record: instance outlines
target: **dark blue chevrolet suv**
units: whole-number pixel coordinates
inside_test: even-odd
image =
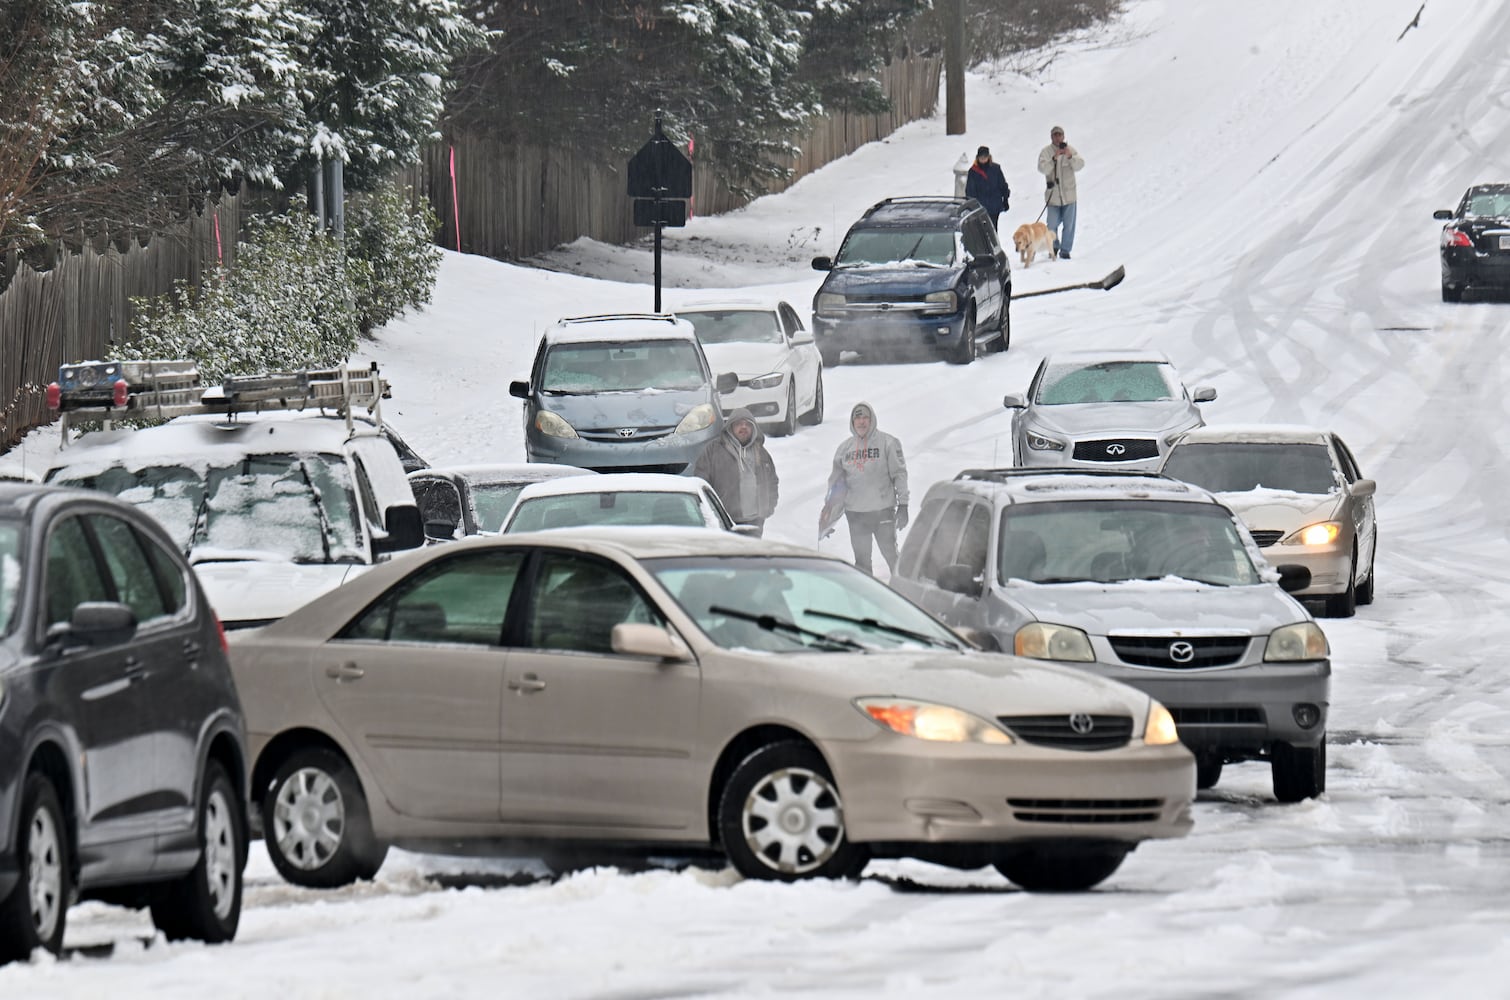
[[[835,258],[816,257],[812,268],[828,272],[814,299],[813,331],[826,368],[839,364],[842,351],[853,351],[870,358],[909,355],[940,356],[956,364],[969,364],[981,349],[1003,351],[1010,345],[1011,266],[988,214],[974,199],[939,197],[890,198],[871,207],[849,230]]]

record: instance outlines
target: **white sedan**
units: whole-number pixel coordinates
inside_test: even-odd
[[[821,358],[812,337],[792,307],[784,301],[773,304],[752,300],[724,300],[716,302],[690,302],[675,311],[677,316],[692,323],[713,371],[733,371],[739,375],[738,389],[720,399],[724,411],[746,407],[768,432],[781,437],[795,432],[799,423],[814,426],[823,420],[824,402]]]
[[[566,527],[606,525],[649,525],[695,527],[734,531],[736,526],[711,486],[702,478],[658,473],[612,473],[559,478],[528,485],[521,493],[501,528],[502,534]]]

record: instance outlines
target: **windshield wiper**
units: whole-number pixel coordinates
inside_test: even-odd
[[[804,610],[805,614],[837,620],[878,630],[938,647],[957,650],[961,648],[958,644],[936,637],[917,632],[903,627],[879,621],[873,618],[861,618],[810,608]]]
[[[333,562],[331,555],[330,540],[331,526],[318,488],[310,475],[307,461],[301,457],[298,462],[298,467],[305,484],[308,488],[316,512],[320,530],[320,537],[324,563],[329,564]]]
[[[709,606],[709,612],[750,622],[767,631],[783,631],[841,648],[855,650],[866,651],[867,647],[851,639],[831,635],[806,628],[795,623],[769,614],[755,614],[719,605]]]

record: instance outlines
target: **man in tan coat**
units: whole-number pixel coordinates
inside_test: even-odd
[[[1051,141],[1039,154],[1037,166],[1046,179],[1046,223],[1054,238],[1056,256],[1069,260],[1075,237],[1077,206],[1076,172],[1084,167],[1084,160],[1075,148],[1067,143],[1063,127],[1055,125],[1051,130]]]

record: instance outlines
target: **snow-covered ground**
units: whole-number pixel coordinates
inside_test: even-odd
[[[762,885],[710,871],[584,872],[552,883],[529,863],[393,854],[375,882],[327,894],[283,885],[256,845],[239,940],[223,948],[156,942],[142,917],[92,903],[71,913],[72,960],[0,968],[0,997],[723,997],[744,996],[1383,997],[1510,996],[1510,694],[1501,653],[1510,643],[1510,424],[1507,302],[1441,304],[1433,208],[1452,206],[1468,183],[1510,178],[1510,4],[1493,0],[1428,0],[1418,26],[1397,39],[1421,0],[1134,0],[1121,23],[1062,50],[1041,76],[980,72],[969,81],[970,135],[946,137],[941,118],[916,124],[744,210],[669,234],[670,284],[786,297],[805,313],[820,276],[806,267],[868,205],[890,194],[948,193],[959,154],[990,144],[1016,192],[1004,229],[1033,218],[1040,189],[1032,162],[1056,122],[1085,155],[1076,257],[1016,273],[1017,291],[1092,280],[1125,263],[1121,287],[1026,299],[1015,305],[1013,349],[970,365],[843,366],[826,374],[829,420],[769,444],[783,478],[782,501],[767,535],[813,545],[821,487],[851,404],[865,398],[907,448],[914,493],[964,467],[1007,461],[1005,392],[1021,390],[1043,352],[1066,347],[1150,346],[1168,352],[1189,381],[1218,386],[1208,421],[1308,421],[1338,430],[1379,485],[1378,601],[1348,621],[1323,621],[1335,654],[1329,788],[1322,800],[1282,808],[1272,801],[1265,767],[1230,766],[1217,789],[1201,794],[1189,838],[1143,846],[1099,891],[1072,897],[1017,893],[992,871],[960,873],[916,863],[873,864],[859,884]],[[648,252],[581,242],[541,258],[555,273],[448,254],[432,308],[389,326],[370,350],[395,384],[387,414],[432,462],[523,459],[520,411],[506,384],[525,375],[540,330],[559,315],[651,308]],[[40,432],[25,443],[26,462],[39,467],[55,443]]]

